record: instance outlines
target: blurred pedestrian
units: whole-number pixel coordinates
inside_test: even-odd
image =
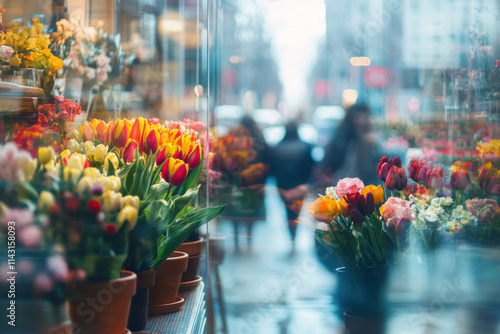
[[[284,138],[274,147],[269,150],[270,174],[275,177],[280,195],[286,207],[288,229],[293,244],[295,240],[298,218],[304,197],[309,193],[311,177],[314,167],[314,161],[311,156],[312,146],[301,140],[299,136],[297,124],[292,120],[286,126],[286,132]]]
[[[376,169],[379,157],[376,137],[371,129],[370,110],[368,106],[363,104],[357,104],[350,107],[347,111],[344,119],[337,129],[332,137],[325,146],[325,154],[318,171],[317,182],[318,187],[324,191],[325,187],[331,186],[335,186],[338,180],[347,177],[359,177],[365,184],[378,183],[378,179]]]

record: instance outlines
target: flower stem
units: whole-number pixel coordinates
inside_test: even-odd
[[[428,251],[429,249],[429,245],[424,233],[423,230],[419,230],[423,241],[425,246]]]

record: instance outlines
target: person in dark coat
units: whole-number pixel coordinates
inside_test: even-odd
[[[292,241],[292,243],[295,239],[297,226],[298,216],[302,205],[302,201],[309,191],[309,185],[314,167],[314,161],[311,156],[312,146],[301,140],[299,136],[297,124],[291,120],[286,126],[286,132],[284,138],[274,147],[269,150],[270,174],[275,177],[279,192],[283,200],[286,207],[288,226]]]

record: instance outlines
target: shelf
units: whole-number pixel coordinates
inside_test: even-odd
[[[181,311],[167,314],[150,316],[145,331],[139,333],[163,334],[165,333],[172,334],[203,334],[206,321],[205,294],[205,286],[203,282],[195,289],[184,293],[180,291],[179,295],[185,299],[185,303]]]

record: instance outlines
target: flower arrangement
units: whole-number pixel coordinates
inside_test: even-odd
[[[223,201],[228,203],[227,214],[231,216],[241,216],[252,217],[264,215],[263,196],[263,184],[269,172],[269,167],[265,164],[256,161],[257,153],[253,147],[253,139],[249,131],[241,126],[232,130],[225,136],[214,138],[214,155],[210,162],[210,172],[213,177],[210,186],[210,190],[215,194],[219,192],[223,199]]]
[[[53,76],[58,70],[62,68],[63,64],[61,59],[53,55],[49,47],[50,43],[50,39],[49,35],[43,33],[44,26],[39,19],[34,18],[30,27],[22,26],[17,22],[10,23],[5,31],[0,34],[1,44],[12,47],[14,54],[7,60],[12,67],[43,69],[43,81],[46,94],[49,94],[52,88],[51,83],[53,84]]]
[[[395,247],[389,236],[387,227],[383,222],[379,214],[380,205],[384,203],[384,192],[381,186],[370,185],[365,187],[362,181],[356,178],[346,178],[339,181],[335,188],[331,187],[326,190],[326,195],[320,197],[310,206],[309,211],[317,221],[325,222],[329,228],[325,230],[320,229],[316,230],[316,237],[320,242],[325,244],[333,250],[343,265],[350,270],[361,271],[367,267],[387,264],[392,261]]]

